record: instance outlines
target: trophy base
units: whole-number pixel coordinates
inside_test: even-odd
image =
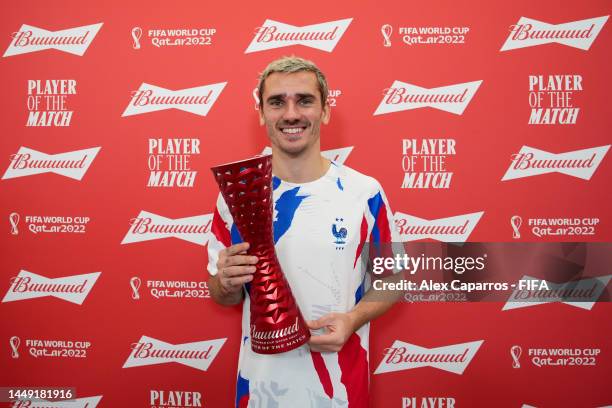
[[[254,352],[260,354],[277,354],[287,352],[295,349],[307,343],[310,338],[310,332],[300,316],[295,318],[294,322],[280,327],[277,324],[272,327],[257,328],[252,323],[251,328],[251,347]]]

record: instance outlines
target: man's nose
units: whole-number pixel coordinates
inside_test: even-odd
[[[299,112],[297,104],[293,101],[289,100],[286,104],[286,108],[283,115],[283,119],[287,121],[292,121],[299,120],[301,116]]]

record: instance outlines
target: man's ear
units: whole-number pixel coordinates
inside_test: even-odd
[[[326,125],[329,123],[331,112],[331,108],[328,102],[326,101],[323,107],[322,117],[321,118],[321,122]]]
[[[265,122],[263,114],[263,106],[260,102],[258,110],[259,118],[259,122],[261,126],[265,125]]]

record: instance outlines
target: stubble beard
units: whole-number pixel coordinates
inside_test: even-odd
[[[279,140],[278,133],[283,133],[273,124],[267,124],[267,128],[268,136],[273,146],[281,152],[291,157],[298,157],[301,155],[313,145],[317,143],[320,137],[320,124],[309,123],[305,130],[311,132],[311,140],[307,143],[294,146],[290,148],[285,147],[281,141]]]

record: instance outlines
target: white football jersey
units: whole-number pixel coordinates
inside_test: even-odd
[[[315,320],[330,312],[348,312],[361,300],[368,286],[364,263],[358,261],[365,244],[399,242],[391,211],[381,186],[376,180],[345,166],[333,162],[324,176],[312,182],[298,184],[286,182],[273,176],[274,222],[274,237],[276,254],[298,305],[306,320]],[[368,403],[368,386],[369,382],[368,349],[369,324],[364,325],[351,336],[340,352],[312,352],[307,344],[288,352],[269,355],[252,352],[249,338],[250,312],[247,284],[246,294],[243,306],[242,335],[236,391],[236,407],[365,407]],[[208,246],[209,261],[208,268],[211,275],[217,274],[216,263],[220,249],[242,241],[223,198],[220,194],[213,218],[211,237]]]

